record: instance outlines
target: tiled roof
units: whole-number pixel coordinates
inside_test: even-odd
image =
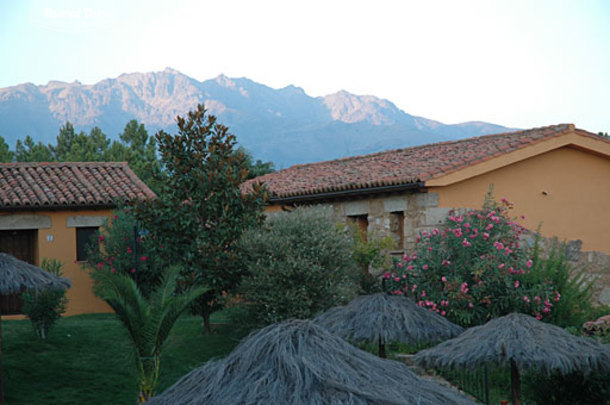
[[[149,199],[157,196],[137,177],[125,162],[69,162],[65,163],[54,162],[52,163],[0,163],[0,210],[28,209],[110,207],[114,206],[117,200]]]
[[[242,185],[242,191],[247,192],[254,183],[261,182],[265,184],[272,198],[286,198],[352,190],[367,189],[423,182],[464,168],[563,134],[575,131],[574,124],[562,124],[527,130],[483,136],[455,141],[437,143],[317,163],[298,165],[250,180]],[[596,135],[580,130],[576,130],[578,134],[602,139]]]

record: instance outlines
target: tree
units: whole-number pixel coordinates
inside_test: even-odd
[[[161,357],[163,346],[173,326],[180,315],[193,301],[206,290],[202,286],[187,290],[177,296],[175,293],[178,268],[173,268],[165,272],[160,284],[148,297],[144,296],[131,278],[124,274],[113,273],[106,270],[92,270],[91,275],[95,282],[94,286],[96,294],[108,303],[126,329],[133,344],[139,385],[138,404],[145,403],[152,395],[158,383]]]
[[[88,135],[83,131],[77,134],[75,132],[72,124],[68,121],[60,130],[55,147],[49,146],[54,156],[54,160],[62,162],[79,161],[83,162],[90,161],[104,161],[108,160],[108,150],[110,146],[110,141],[99,127],[93,127]]]
[[[52,150],[41,142],[35,143],[32,138],[28,135],[22,143],[21,139],[17,141],[15,151],[15,158],[17,162],[45,162],[55,161]]]
[[[6,163],[8,162],[12,162],[14,157],[14,152],[10,151],[10,147],[2,136],[0,136],[0,162]]]
[[[189,112],[187,118],[178,117],[178,133],[172,136],[162,131],[156,134],[163,171],[159,179],[159,198],[153,201],[139,202],[136,208],[137,215],[151,236],[158,240],[159,256],[181,266],[184,285],[206,285],[210,289],[196,302],[195,312],[202,316],[205,329],[210,332],[210,314],[221,307],[219,298],[223,292],[231,291],[238,285],[245,270],[238,261],[237,241],[245,229],[261,223],[266,194],[262,186],[256,185],[248,195],[241,195],[240,186],[247,178],[248,172],[242,155],[235,152],[236,137],[228,132],[228,128],[218,123],[215,116],[207,115],[203,105],[199,105],[195,111]]]
[[[149,136],[144,124],[140,124],[137,120],[131,120],[126,125],[124,130],[119,136],[121,142],[113,142],[108,152],[108,160],[115,161],[127,161],[130,167],[138,177],[151,187],[156,190],[154,179],[159,177],[160,171],[160,164],[157,158],[155,138]]]
[[[275,172],[274,163],[269,161],[264,162],[258,158],[255,162],[251,153],[242,146],[239,146],[235,152],[237,155],[241,154],[244,158],[244,163],[248,171],[248,175],[247,178],[250,179],[270,173]]]

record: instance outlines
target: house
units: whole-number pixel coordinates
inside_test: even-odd
[[[98,162],[80,163],[71,162],[67,163],[0,163],[0,251],[9,253],[20,259],[39,266],[44,258],[60,260],[63,264],[63,275],[72,281],[72,287],[67,293],[69,301],[66,315],[94,312],[108,311],[109,307],[92,293],[90,276],[83,268],[86,258],[85,245],[104,222],[119,201],[156,198],[155,194],[135,175],[125,162]],[[20,310],[16,307],[13,313]]]
[[[526,130],[425,145],[323,162],[295,166],[253,179],[243,185],[244,192],[255,182],[263,182],[271,193],[267,213],[275,212],[294,205],[319,203],[332,205],[338,214],[352,220],[369,233],[393,235],[400,250],[411,247],[420,231],[440,225],[451,208],[480,208],[489,186],[493,184],[495,198],[505,197],[515,204],[514,216],[524,216],[522,224],[547,236],[556,236],[563,240],[581,240],[583,250],[610,252],[610,140],[567,124],[562,124]]]

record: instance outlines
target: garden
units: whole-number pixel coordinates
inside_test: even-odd
[[[414,248],[395,261],[386,260],[388,243],[382,238],[362,238],[356,229],[335,216],[327,206],[301,207],[264,219],[266,188],[256,185],[244,195],[239,187],[248,176],[244,154],[235,150],[236,138],[201,107],[178,120],[178,135],[157,134],[162,169],[157,174],[158,200],[124,203],[91,242],[87,268],[94,282],[94,292],[109,304],[115,314],[95,314],[60,318],[65,305],[64,288],[26,292],[24,311],[30,320],[3,322],[3,369],[6,403],[104,404],[245,403],[359,404],[388,403],[479,403],[576,404],[605,403],[610,396],[610,355],[608,330],[583,337],[581,324],[608,313],[608,308],[592,307],[591,286],[581,269],[571,269],[560,242],[543,250],[535,234],[525,230],[511,214],[512,205],[507,199],[495,200],[490,190],[481,210],[452,211],[441,226],[421,233]],[[61,263],[49,260],[42,267],[61,278]],[[416,366],[416,372],[405,364],[405,357]]]

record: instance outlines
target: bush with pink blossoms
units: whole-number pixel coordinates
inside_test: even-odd
[[[549,316],[560,295],[546,279],[534,284],[524,281],[533,264],[530,252],[521,245],[521,236],[525,229],[506,215],[513,205],[504,199],[497,204],[488,193],[483,209],[463,213],[451,212],[441,228],[422,232],[417,240],[415,249],[396,262],[392,272],[385,274],[385,286],[394,294],[411,296],[421,306],[445,316],[453,322],[465,326],[480,325],[492,318],[514,312],[528,313],[542,320]]]

